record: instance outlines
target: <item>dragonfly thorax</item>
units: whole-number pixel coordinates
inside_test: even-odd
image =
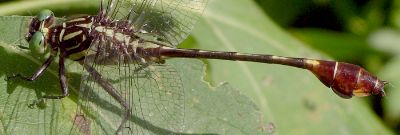
[[[67,58],[78,61],[83,59],[86,55],[86,51],[90,46],[92,42],[93,36],[91,36],[94,21],[95,17],[93,16],[81,16],[83,17],[78,17],[67,20],[61,24],[50,28],[48,34],[45,36],[47,41],[50,45],[53,50],[57,50],[58,49],[61,53],[63,55]]]
[[[132,62],[146,63],[149,60],[159,62],[154,58],[146,56],[145,55],[142,50],[140,54],[136,52],[138,49],[143,50],[140,48],[156,48],[160,46],[152,43],[147,43],[136,35],[135,32],[129,24],[125,22],[114,21],[110,21],[99,16],[82,16],[66,20],[66,21],[61,24],[50,28],[48,34],[45,36],[47,41],[51,46],[52,49],[57,48],[65,57],[75,61],[79,61],[84,60],[86,56],[99,53],[99,51],[105,51],[105,56],[110,56],[106,59],[122,59],[118,57],[123,56],[123,59],[128,59]]]
[[[64,57],[76,61],[83,61],[88,55],[97,54],[101,51],[104,51],[102,55],[110,57],[104,59],[119,59],[114,61],[121,62],[121,56],[124,61],[128,61],[131,63],[146,63],[150,61],[158,63],[163,61],[158,57],[143,50],[150,48],[157,48],[164,45],[148,41],[137,36],[138,30],[135,31],[133,26],[130,21],[125,21],[111,20],[101,14],[97,16],[91,16],[89,15],[70,18],[60,24],[54,25],[55,16],[50,10],[44,10],[36,17],[32,21],[26,38],[34,48],[47,48],[49,45],[49,50],[55,55],[58,51]],[[117,62],[112,62],[112,64],[117,64]],[[43,50],[38,53],[42,54]],[[38,49],[30,49],[33,50],[40,50]]]

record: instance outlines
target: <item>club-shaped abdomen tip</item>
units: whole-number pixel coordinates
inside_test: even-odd
[[[374,95],[378,95],[385,96],[384,88],[385,84],[385,82],[380,80],[375,76],[371,74],[364,69],[360,67],[355,84],[355,85],[352,89],[352,95],[361,97],[365,96]],[[335,83],[334,84],[332,87],[332,89],[339,89],[343,88]],[[339,83],[340,83],[340,80],[335,80]]]
[[[307,69],[313,72],[319,79],[323,83],[328,87],[329,87],[338,95],[343,98],[350,98],[354,96],[361,96],[378,95],[385,96],[384,87],[386,82],[378,79],[377,77],[371,74],[361,67],[359,66],[347,63],[331,61],[319,61],[318,59],[318,63],[313,62],[315,63],[307,65]]]

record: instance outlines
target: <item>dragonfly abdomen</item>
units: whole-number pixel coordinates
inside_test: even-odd
[[[385,94],[383,90],[386,82],[380,80],[375,76],[367,72],[366,70],[359,66],[342,62],[331,61],[317,60],[302,58],[297,58],[277,56],[272,55],[254,54],[246,54],[234,52],[207,51],[203,50],[185,49],[180,49],[165,47],[161,47],[157,49],[148,49],[149,54],[156,54],[161,58],[175,57],[192,58],[201,58],[216,59],[233,60],[248,61],[264,63],[286,65],[299,68],[307,69],[314,73],[319,79],[323,84],[330,88],[332,88],[335,93],[344,98],[350,98],[354,96],[383,95]]]
[[[316,60],[308,60],[311,61],[315,61],[310,64],[306,67],[308,69],[316,75],[320,81],[328,87],[332,88],[335,93],[344,98],[350,98],[354,95],[355,96],[364,96],[380,94],[380,95],[384,95],[383,89],[385,82],[380,80],[375,76],[371,74],[361,67],[352,64],[341,62],[332,61]]]

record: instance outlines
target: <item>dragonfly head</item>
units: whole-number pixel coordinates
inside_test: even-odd
[[[44,47],[45,48],[47,47],[46,38],[47,33],[48,35],[49,27],[53,25],[55,18],[53,12],[49,10],[42,10],[37,16],[33,18],[30,24],[29,31],[25,37],[29,44],[30,49],[37,50]]]

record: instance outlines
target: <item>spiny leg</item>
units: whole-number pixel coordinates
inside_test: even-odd
[[[134,73],[137,73],[143,70],[151,65],[150,63],[146,63],[142,64],[139,64],[141,65],[137,68],[135,68]]]
[[[44,72],[50,65],[53,61],[54,57],[54,53],[53,52],[42,65],[33,75],[29,77],[18,74],[11,76],[7,77],[7,81],[8,80],[15,78],[20,78],[27,81],[33,81],[35,80],[43,74]],[[60,72],[58,73],[62,74],[62,75],[64,79],[62,81],[60,76],[60,82],[62,82],[61,86],[64,93],[64,91],[69,91],[67,90],[66,79],[64,73],[64,63],[63,58],[60,57]],[[39,100],[35,101],[31,104],[30,103],[29,107],[32,108],[36,105],[41,103],[45,101],[43,100]],[[59,99],[64,97],[66,96],[59,96],[55,97],[51,96],[45,96],[42,98],[49,99]],[[66,94],[62,94],[64,95]],[[66,95],[68,95],[67,93]]]
[[[50,56],[42,65],[32,76],[28,77],[20,74],[16,74],[11,76],[8,76],[6,80],[10,80],[14,78],[20,78],[27,81],[33,81],[35,80],[44,73],[44,72],[49,66],[52,62],[54,58],[54,55],[50,55]]]
[[[129,105],[121,95],[117,93],[117,91],[108,81],[103,78],[102,78],[101,74],[96,71],[92,66],[87,65],[83,64],[84,68],[89,72],[91,77],[93,77],[94,81],[96,81],[98,85],[99,85],[109,94],[123,106],[125,110],[121,123],[116,132],[117,133],[121,132],[124,127],[125,124],[129,118],[131,113],[131,109]]]
[[[68,84],[67,79],[65,75],[65,66],[64,64],[65,58],[62,54],[62,52],[59,57],[59,75],[58,73],[59,77],[60,85],[62,93],[62,95],[58,96],[45,96],[42,98],[49,99],[61,99],[69,95],[68,90]]]

